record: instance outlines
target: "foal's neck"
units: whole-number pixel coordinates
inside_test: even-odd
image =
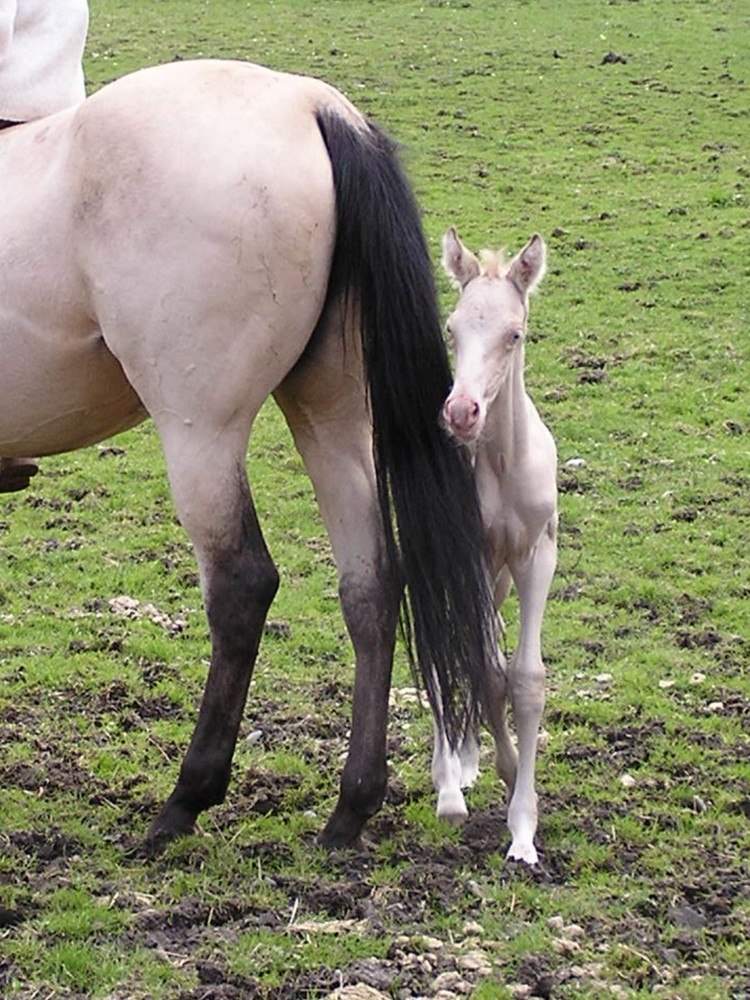
[[[522,344],[517,349],[508,374],[495,399],[488,410],[485,429],[479,444],[479,449],[484,460],[499,474],[511,464],[519,460],[527,449],[529,437],[529,421],[528,400],[525,389],[524,374],[524,352]]]

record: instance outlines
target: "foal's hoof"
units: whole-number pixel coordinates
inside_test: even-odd
[[[526,841],[527,842],[513,840],[507,854],[507,859],[510,860],[520,861],[530,866],[536,866],[539,860],[536,848],[532,842]]]
[[[27,488],[30,484],[30,479],[38,473],[38,464],[32,459],[20,459],[0,459],[0,492],[16,492]]]
[[[468,817],[468,811],[463,794],[458,790],[445,793],[439,793],[436,814],[438,818],[452,826],[458,826],[463,824]]]

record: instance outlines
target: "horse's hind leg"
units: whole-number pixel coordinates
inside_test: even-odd
[[[356,661],[350,746],[342,776],[338,804],[319,838],[325,846],[358,846],[363,825],[382,805],[387,786],[386,735],[389,690],[400,591],[387,562],[373,466],[371,432],[356,350],[351,344],[344,350],[338,323],[329,323],[330,337],[319,329],[314,350],[275,393],[312,481],[337,564],[341,607],[355,652]]]
[[[192,448],[184,442],[178,447],[172,447],[168,438],[164,443],[170,480],[181,521],[193,541],[198,561],[212,644],[211,662],[197,723],[174,790],[149,829],[148,840],[157,843],[191,831],[199,812],[223,801],[229,780],[232,758],[266,614],[278,587],[278,574],[264,543],[251,498],[244,465],[244,445],[228,446],[220,440],[210,442],[210,447]]]

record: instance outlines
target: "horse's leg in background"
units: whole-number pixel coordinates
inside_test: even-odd
[[[7,492],[15,492],[27,488],[30,484],[30,479],[38,473],[38,465],[34,459],[26,458],[0,458],[0,493]]]
[[[338,804],[319,838],[325,846],[359,846],[363,825],[381,807],[387,787],[386,738],[389,693],[400,588],[387,562],[372,454],[372,441],[358,347],[350,338],[345,347],[338,311],[335,307],[321,323],[313,344],[305,358],[275,392],[312,481],[337,565],[341,606],[356,658],[350,745],[341,780]]]
[[[512,567],[513,577],[519,595],[520,615],[520,633],[517,648],[511,660],[508,679],[518,744],[518,764],[515,784],[508,810],[508,824],[513,837],[507,857],[535,864],[538,859],[534,841],[537,823],[537,797],[535,789],[535,767],[538,734],[545,700],[545,671],[541,654],[541,627],[547,598],[556,563],[556,538],[555,521],[551,520],[541,535],[529,559],[523,564]]]
[[[169,437],[164,442],[169,477],[179,516],[193,543],[198,561],[212,644],[210,667],[194,733],[181,767],[176,787],[149,829],[148,840],[158,842],[192,830],[199,812],[223,801],[229,780],[232,758],[266,614],[278,587],[278,575],[262,538],[246,476],[244,442],[211,440],[194,449],[184,441],[172,448]]]

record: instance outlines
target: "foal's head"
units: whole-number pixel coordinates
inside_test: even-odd
[[[517,256],[507,263],[500,254],[483,250],[479,259],[461,243],[455,228],[450,227],[443,237],[443,267],[462,292],[459,301],[448,320],[447,328],[455,349],[456,370],[453,387],[443,407],[443,418],[450,433],[465,443],[475,441],[483,430],[488,409],[498,394],[517,358],[521,365],[528,313],[528,295],[544,275],[546,251],[542,238],[536,233]]]

